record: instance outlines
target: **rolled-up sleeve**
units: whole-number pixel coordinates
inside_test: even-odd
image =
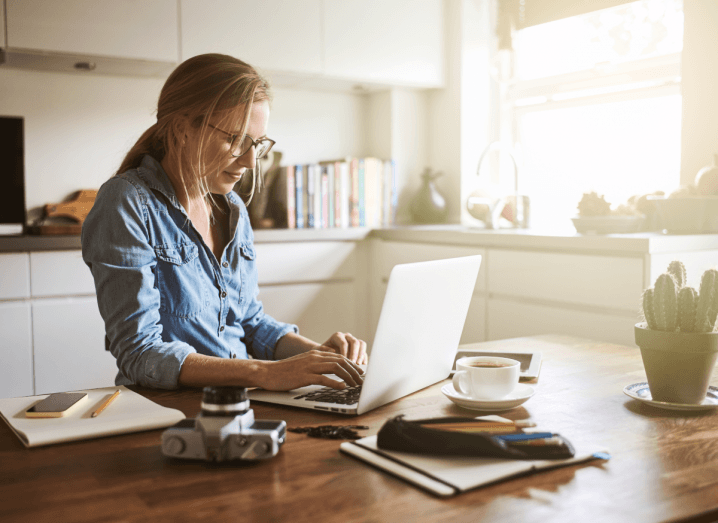
[[[94,279],[99,310],[104,321],[110,349],[123,376],[135,384],[156,388],[172,389],[177,387],[180,369],[186,357],[197,350],[182,341],[163,342],[160,320],[160,294],[155,284],[156,255],[150,242],[144,191],[125,178],[114,177],[103,185],[99,191],[95,203],[82,228],[82,249],[83,259],[90,269]]]
[[[295,325],[281,322],[268,315],[264,312],[262,304],[257,298],[258,288],[253,297],[246,315],[242,323],[246,336],[245,342],[255,358],[266,360],[274,360],[275,349],[278,341],[285,335],[291,332],[298,333],[298,327]]]

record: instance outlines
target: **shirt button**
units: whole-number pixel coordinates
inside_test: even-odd
[[[226,268],[229,267],[229,263],[225,261],[222,265]]]
[[[225,298],[227,294],[225,293],[227,292],[222,291],[221,296],[223,298]]]
[[[221,326],[219,330],[220,330],[220,332],[224,331],[224,328],[226,327],[222,326]]]
[[[231,356],[231,359],[236,359],[237,357],[237,355],[233,353]]]

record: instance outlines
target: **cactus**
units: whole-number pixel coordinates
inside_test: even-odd
[[[718,307],[715,306],[718,299],[718,270],[714,269],[709,269],[702,275],[697,305],[695,332],[711,332],[714,328],[718,311]]]
[[[655,283],[653,296],[654,314],[657,330],[666,331],[675,331],[677,327],[677,295],[676,284],[672,276],[668,273],[664,273],[659,276]]]
[[[675,260],[670,263],[667,269],[667,271],[674,279],[679,289],[686,285],[686,270],[684,265],[681,261]]]
[[[696,320],[696,316],[698,293],[693,287],[682,287],[678,294],[678,324],[681,332],[694,332]]]
[[[654,309],[653,300],[654,292],[653,288],[649,288],[644,291],[643,296],[643,313],[649,329],[654,330],[658,330],[654,314]]]
[[[686,287],[686,275],[685,268],[679,260],[669,263],[668,271],[657,278],[654,288],[646,289],[643,294],[643,313],[649,329],[665,331],[694,332],[698,333],[711,332],[716,328],[716,320],[718,316],[718,269],[708,269],[702,276],[699,291],[691,287]]]

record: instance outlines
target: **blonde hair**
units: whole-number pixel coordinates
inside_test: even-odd
[[[208,158],[205,149],[210,118],[218,117],[216,125],[224,129],[241,129],[240,136],[245,134],[252,108],[253,102],[272,101],[269,83],[250,65],[234,57],[220,54],[205,54],[190,58],[182,63],[170,74],[161,91],[158,102],[156,123],[146,130],[126,155],[116,174],[138,167],[144,155],[149,154],[160,162],[167,156],[178,169],[173,173],[186,197],[190,201],[210,192],[203,175],[220,166],[221,158]],[[189,125],[199,129],[199,142],[196,147],[186,147],[185,140]],[[262,182],[258,159],[252,173],[252,189],[249,196],[249,200]]]

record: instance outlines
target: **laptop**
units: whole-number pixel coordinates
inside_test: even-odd
[[[315,385],[282,392],[255,389],[249,392],[250,400],[320,410],[348,415],[359,415],[447,378],[451,372],[480,267],[481,255],[396,265],[391,271],[381,312],[362,385],[341,390]]]

